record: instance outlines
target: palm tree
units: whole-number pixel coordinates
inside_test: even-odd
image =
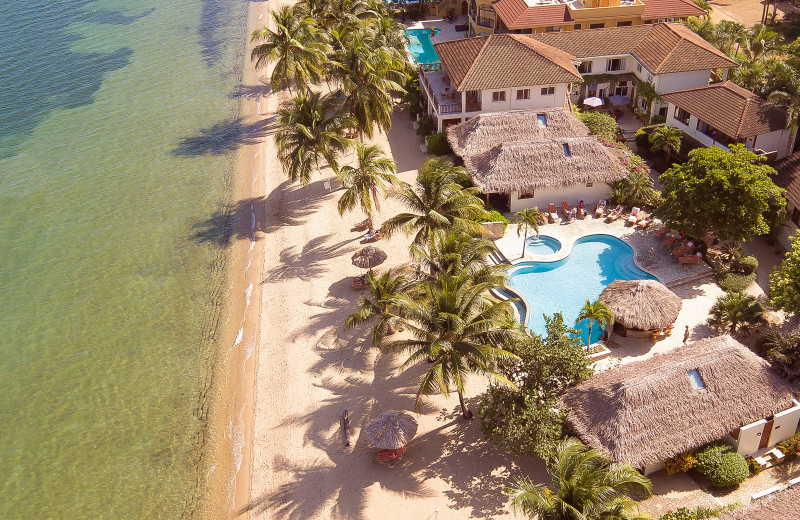
[[[705,12],[702,19],[709,20],[710,18],[710,14],[713,9],[709,0],[694,0],[694,3],[701,9]]]
[[[515,220],[518,225],[517,230],[518,238],[524,229],[524,237],[522,249],[521,258],[524,258],[526,242],[529,228],[535,232],[538,238],[539,232],[539,225],[543,218],[543,215],[538,208],[529,208],[515,213]]]
[[[757,340],[757,344],[761,350],[762,356],[773,363],[783,377],[795,383],[800,377],[800,329],[792,330],[788,332],[784,332],[778,329],[773,329]]]
[[[741,40],[742,45],[753,62],[766,56],[780,47],[783,41],[783,37],[768,27],[762,24],[755,24],[750,34],[744,34]]]
[[[732,292],[721,296],[714,304],[710,310],[709,324],[719,329],[728,328],[731,333],[735,333],[740,330],[749,334],[749,325],[763,320],[764,310],[762,305],[752,296],[743,292]]]
[[[644,100],[646,105],[646,111],[648,115],[648,119],[651,112],[653,101],[659,101],[662,99],[651,82],[643,81],[638,81],[636,85],[635,96]]]
[[[420,294],[412,298],[401,297],[404,301],[401,320],[411,332],[412,338],[396,340],[386,346],[386,351],[403,351],[411,353],[401,367],[401,371],[428,359],[432,364],[422,380],[417,395],[416,406],[420,405],[421,397],[438,392],[448,397],[452,386],[457,393],[463,417],[469,420],[473,415],[466,405],[463,396],[467,379],[470,374],[484,375],[512,386],[511,382],[497,372],[494,367],[498,360],[517,357],[502,347],[511,344],[517,333],[502,326],[513,312],[510,303],[488,297],[489,283],[477,282],[468,269],[456,274],[451,274],[445,271],[439,272],[434,280],[420,285]]]
[[[358,143],[356,147],[357,166],[344,166],[340,172],[340,176],[345,185],[349,186],[338,200],[338,210],[341,215],[359,206],[368,218],[373,216],[373,208],[380,212],[379,193],[385,196],[387,184],[397,186],[401,183],[394,174],[396,170],[396,164],[392,159],[385,157],[384,152],[377,146]]]
[[[672,152],[677,153],[680,149],[683,132],[676,128],[670,127],[665,124],[655,128],[649,136],[649,142],[652,148],[665,150],[667,161],[668,164],[671,157]]]
[[[432,277],[443,271],[451,274],[455,274],[465,271],[471,273],[475,282],[480,283],[486,283],[492,288],[499,288],[503,286],[507,277],[508,264],[495,264],[489,261],[488,256],[497,251],[496,245],[491,240],[480,237],[476,238],[459,232],[446,232],[442,238],[434,243],[430,252],[416,246],[412,245],[412,257],[418,260],[421,268],[425,268]]]
[[[280,129],[276,134],[276,143],[278,150],[278,158],[282,162],[284,170],[293,182],[299,181],[304,185],[308,184],[313,170],[320,168],[324,160],[338,175],[338,155],[348,147],[351,141],[344,136],[350,121],[338,109],[335,97],[301,91],[292,100],[291,106],[278,111]]]
[[[285,85],[291,89],[292,80],[298,88],[303,89],[310,83],[319,84],[322,67],[326,60],[325,51],[327,47],[325,38],[313,24],[311,19],[301,17],[298,11],[289,6],[284,6],[270,14],[276,29],[273,31],[267,27],[254,31],[251,41],[264,41],[252,50],[251,59],[256,61],[256,67],[263,67],[269,62],[275,63],[270,79],[272,88],[276,90]]]
[[[480,236],[484,234],[483,228],[477,221],[488,216],[480,199],[475,196],[478,188],[463,188],[457,183],[466,177],[463,168],[454,166],[450,159],[438,157],[426,160],[419,169],[416,181],[416,190],[406,183],[388,193],[390,197],[400,200],[409,211],[396,215],[385,222],[381,229],[388,237],[399,231],[409,234],[415,233],[413,244],[417,246],[427,246],[431,249],[436,235],[451,228],[472,236]]]
[[[591,342],[592,328],[593,322],[597,322],[604,330],[614,320],[614,316],[605,303],[600,300],[596,300],[593,304],[588,298],[576,321],[577,322],[585,320],[589,320],[589,329],[587,337],[587,347]]]
[[[557,446],[553,462],[547,465],[551,478],[550,490],[540,484],[533,484],[527,477],[519,478],[512,488],[506,488],[506,492],[511,496],[513,507],[532,519],[549,520],[573,520],[606,519],[624,520],[649,519],[647,515],[638,513],[637,502],[630,496],[635,493],[650,496],[652,492],[652,483],[630,465],[622,463],[610,463],[596,450],[590,449],[574,438],[567,438]]]
[[[399,318],[398,314],[402,311],[403,301],[400,297],[408,293],[412,288],[411,280],[395,272],[390,270],[377,277],[370,269],[366,276],[366,283],[371,299],[365,297],[360,300],[354,313],[347,317],[344,324],[344,329],[348,330],[368,323],[375,322],[371,335],[371,348],[382,349],[385,337],[394,333]]]
[[[652,204],[656,198],[657,194],[652,180],[648,172],[637,169],[633,169],[628,176],[620,182],[620,190],[626,203],[633,206],[639,206]]]

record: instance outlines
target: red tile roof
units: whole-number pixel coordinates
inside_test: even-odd
[[[437,53],[457,92],[458,91],[495,89],[547,84],[583,82],[573,62],[578,59],[563,51],[535,40],[526,35],[512,34],[500,34],[483,37],[462,39],[434,44]]]
[[[497,0],[491,3],[495,10],[505,25],[510,29],[520,29],[544,26],[550,26],[573,22],[570,16],[568,7],[564,4],[552,5],[530,6],[523,0]]]
[[[664,18],[679,18],[693,16],[702,16],[705,12],[690,0],[641,0],[645,5],[645,9],[642,15],[642,19],[646,20]]]
[[[683,109],[734,139],[743,139],[786,128],[787,115],[785,110],[760,98],[755,94],[729,81],[717,84],[664,94],[661,96],[667,101]]]

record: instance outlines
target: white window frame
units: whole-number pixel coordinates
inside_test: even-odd
[[[492,102],[504,102],[506,101],[505,96],[506,92],[504,91],[493,91],[492,94]]]
[[[516,99],[519,100],[529,100],[530,98],[530,89],[526,88],[527,89],[518,89],[516,95]]]
[[[543,87],[541,88],[540,93],[541,96],[548,96],[555,95],[555,86],[553,85],[548,85],[550,86]]]

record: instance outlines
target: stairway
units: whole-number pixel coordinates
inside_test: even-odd
[[[666,284],[666,287],[672,290],[676,288],[691,284],[701,284],[697,282],[707,283],[715,281],[715,278],[712,270],[704,270],[703,272],[690,275],[673,281]]]

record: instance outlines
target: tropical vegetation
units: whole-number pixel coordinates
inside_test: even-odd
[[[800,280],[800,234],[796,233],[795,235],[789,237],[791,248],[784,258],[780,265],[774,270],[770,277],[770,302],[775,308],[780,309],[792,314],[796,314],[800,313],[800,286],[797,281]]]
[[[727,330],[732,333],[742,332],[749,333],[749,327],[762,321],[766,309],[752,296],[743,292],[731,292],[719,297],[710,310],[709,324],[720,330]]]
[[[338,203],[338,210],[340,215],[359,207],[366,216],[372,218],[374,211],[380,211],[380,200],[386,193],[388,187],[401,185],[400,181],[394,174],[396,170],[396,163],[391,159],[386,157],[381,149],[377,146],[358,143],[356,147],[356,166],[347,165],[341,168],[340,177],[347,188],[341,196]]]
[[[597,300],[594,303],[587,299],[576,320],[578,322],[586,320],[590,323],[587,335],[587,347],[591,342],[593,323],[596,322],[601,328],[605,329],[608,325],[614,321],[614,315],[604,302]]]
[[[650,144],[651,150],[663,150],[666,155],[666,160],[668,164],[672,154],[680,151],[683,132],[679,129],[664,124],[655,127],[649,135],[648,139]]]
[[[774,368],[786,379],[792,382],[800,381],[800,328],[796,328],[792,330],[786,331],[777,328],[770,330],[757,340],[757,345],[762,356],[771,362]]]
[[[749,475],[749,467],[744,457],[740,454],[729,444],[720,441],[702,447],[693,454],[696,460],[695,469],[707,477],[713,487],[727,487],[737,485],[746,480]]]
[[[521,257],[524,257],[525,249],[529,230],[532,230],[538,238],[539,232],[539,225],[543,223],[545,217],[538,208],[528,208],[515,213],[514,217],[517,224],[517,236],[524,235]]]

